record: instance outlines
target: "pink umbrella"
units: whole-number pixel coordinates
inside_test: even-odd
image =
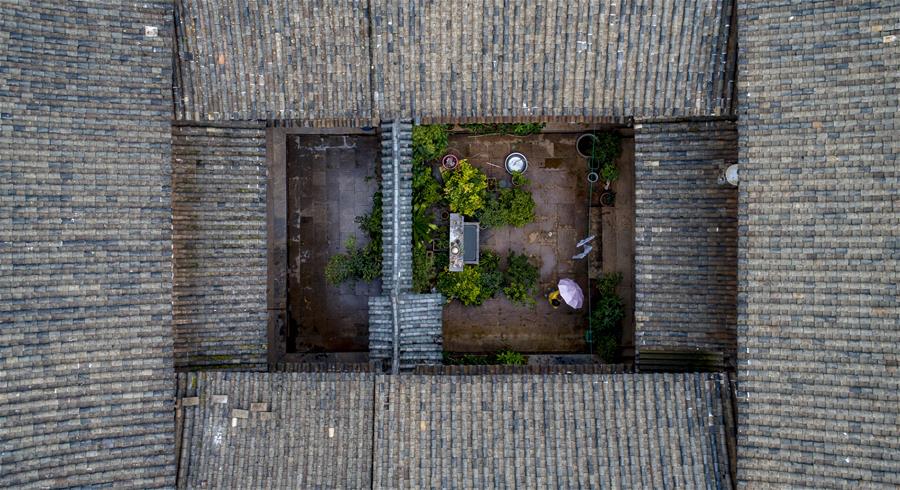
[[[560,295],[566,303],[574,309],[578,309],[582,307],[584,299],[584,296],[582,290],[578,284],[570,279],[561,279],[558,284]]]

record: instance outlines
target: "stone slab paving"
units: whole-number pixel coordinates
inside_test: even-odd
[[[376,136],[322,135],[289,135],[287,140],[288,258],[289,352],[354,351],[368,351],[368,298],[381,294],[380,280],[369,283],[354,280],[335,287],[327,282],[323,274],[330,256],[345,252],[345,243],[352,237],[356,237],[356,247],[364,247],[369,239],[359,228],[356,217],[371,212],[373,195],[378,189],[377,169],[378,141]]]
[[[483,230],[481,236],[481,249],[493,250],[502,256],[501,268],[510,250],[531,256],[540,269],[539,287],[535,307],[515,305],[500,294],[480,307],[467,307],[455,301],[444,308],[444,341],[446,350],[478,352],[507,348],[527,352],[579,352],[585,349],[584,333],[587,323],[586,309],[574,310],[566,306],[553,310],[545,296],[554,289],[560,278],[574,278],[583,288],[587,287],[587,260],[599,260],[599,246],[585,260],[576,262],[570,258],[578,252],[574,245],[588,234],[587,164],[576,152],[574,143],[579,133],[554,133],[523,137],[496,135],[475,136],[466,134],[452,134],[449,146],[490,177],[509,181],[509,176],[502,167],[506,155],[514,150],[528,157],[529,165],[526,175],[531,181],[530,188],[536,204],[536,221],[520,228],[508,226]]]

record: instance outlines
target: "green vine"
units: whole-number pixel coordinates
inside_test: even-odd
[[[545,123],[518,123],[514,124],[504,123],[473,123],[471,124],[463,124],[462,127],[476,134],[482,135],[489,134],[503,134],[519,136],[525,136],[540,133],[545,126]]]

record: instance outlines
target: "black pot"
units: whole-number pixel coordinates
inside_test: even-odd
[[[576,141],[576,149],[579,155],[585,158],[591,158],[593,149],[598,140],[596,135],[589,133],[581,134]]]
[[[600,196],[600,202],[601,206],[613,207],[615,203],[615,194],[611,191],[604,191]]]

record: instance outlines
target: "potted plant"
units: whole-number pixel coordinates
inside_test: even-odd
[[[601,206],[611,207],[614,206],[615,200],[615,193],[611,191],[607,190],[600,194],[600,202]]]
[[[441,161],[441,166],[447,170],[452,170],[456,168],[459,163],[459,159],[456,155],[452,153],[447,153],[449,154],[444,155]]]
[[[585,158],[591,158],[593,149],[598,144],[598,139],[596,135],[589,133],[581,134],[576,141],[576,149],[579,155]]]

